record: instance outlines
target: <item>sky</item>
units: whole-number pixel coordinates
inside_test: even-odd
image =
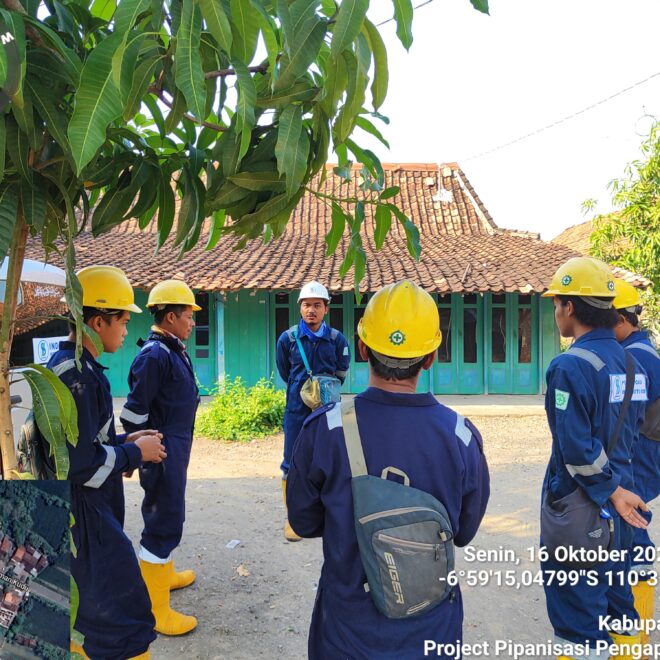
[[[598,199],[598,212],[612,210],[607,183],[623,174],[626,164],[640,157],[639,147],[654,117],[660,118],[660,75],[588,111],[508,147],[495,149],[598,102],[660,72],[657,28],[660,24],[660,0],[552,0],[490,0],[490,17],[475,11],[468,0],[434,0],[414,12],[412,46],[408,54],[395,36],[396,24],[392,21],[380,27],[388,51],[390,75],[388,97],[380,111],[390,119],[389,126],[379,125],[392,146],[389,151],[368,135],[359,134],[358,144],[372,148],[383,162],[458,162],[499,227],[538,232],[547,240],[569,227],[585,220],[580,207],[585,199]],[[375,0],[369,13],[373,21],[384,21],[392,16],[392,2]],[[415,7],[424,0],[412,0]]]

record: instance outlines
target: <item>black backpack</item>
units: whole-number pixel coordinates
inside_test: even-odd
[[[46,439],[39,430],[36,424],[33,411],[31,409],[21,429],[17,450],[18,472],[24,473],[28,472],[32,474],[36,480],[57,480],[54,458],[50,453],[50,445]]]

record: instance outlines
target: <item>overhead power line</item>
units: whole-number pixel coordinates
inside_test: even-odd
[[[660,76],[660,71],[646,78],[614,93],[580,110],[555,121],[531,132],[465,159],[460,159],[459,162],[463,163],[480,158],[523,141],[566,122],[593,109],[610,101],[615,98],[624,94],[642,85],[659,76]]]
[[[425,0],[427,1],[421,3],[413,8],[413,12],[420,8],[431,3],[434,0]],[[390,18],[385,20],[377,24],[377,27],[379,27],[395,20],[395,19],[396,18],[392,17]]]

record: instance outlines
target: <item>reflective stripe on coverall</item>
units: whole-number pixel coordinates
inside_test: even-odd
[[[462,638],[463,609],[460,588],[456,587],[448,598],[428,613],[407,619],[389,619],[378,611],[364,588],[366,578],[361,562],[354,525],[350,469],[343,435],[340,404],[332,404],[320,408],[308,417],[296,442],[287,484],[288,516],[294,530],[305,537],[323,536],[324,560],[309,634],[309,657],[313,660],[333,658],[394,658],[398,660],[422,657],[424,640],[431,639],[439,643],[454,643]],[[472,540],[484,515],[489,495],[489,476],[480,434],[470,422],[439,403],[432,394],[401,394],[370,388],[356,397],[356,410],[369,474],[380,476],[384,467],[395,466],[409,476],[411,486],[430,493],[445,505],[455,536],[455,544],[462,547]]]
[[[71,557],[71,573],[80,592],[80,601],[75,628],[85,637],[84,650],[92,660],[124,660],[144,653],[155,637],[151,605],[132,544],[123,531],[125,509],[122,472],[137,468],[141,462],[140,448],[131,443],[125,443],[125,435],[115,434],[113,405],[109,382],[103,372],[105,368],[96,361],[88,350],[84,348],[81,358],[82,372],[78,371],[75,361],[75,342],[64,341],[47,365],[71,391],[77,407],[79,436],[76,447],[68,444],[70,463],[69,479],[71,486],[72,514],[75,520],[72,533],[77,555]]]
[[[181,342],[176,338],[152,332],[133,362],[129,374],[130,392],[120,417],[126,431],[150,428],[156,429],[163,434],[163,441],[168,457],[161,463],[147,463],[140,468],[140,482],[145,492],[142,508],[144,527],[141,540],[141,546],[160,559],[166,560],[181,541],[185,516],[185,494],[196,412],[199,402],[199,394],[191,362]]]
[[[543,493],[548,483],[555,498],[561,498],[580,486],[594,502],[607,508],[612,515],[615,528],[613,550],[630,549],[632,542],[632,527],[622,520],[607,499],[618,486],[632,490],[633,484],[631,457],[646,403],[646,378],[644,370],[637,364],[635,390],[613,454],[608,458],[605,449],[617,421],[625,387],[626,366],[624,349],[618,344],[612,330],[594,329],[578,338],[567,352],[554,357],[547,371],[546,412],[553,440],[551,457],[545,475]],[[589,640],[593,649],[597,640],[609,640],[608,632],[599,625],[599,616],[611,615],[613,620],[620,620],[625,616],[634,621],[637,617],[630,585],[624,576],[623,584],[608,585],[607,571],[622,572],[626,577],[630,567],[630,552],[624,561],[608,561],[588,570],[598,573],[598,585],[587,584],[587,576],[580,577],[576,585],[559,586],[557,579],[544,581],[548,614],[556,635],[561,640],[582,644]],[[542,570],[555,573],[568,567],[553,561],[541,562]]]
[[[294,444],[305,420],[312,411],[305,405],[300,397],[300,392],[308,376],[291,328],[280,335],[277,343],[276,362],[280,377],[287,384],[286,397],[286,405],[283,424],[284,436],[284,456],[281,468],[285,475],[288,471]],[[310,337],[305,333],[305,322],[301,319],[297,331],[311,369],[314,375],[324,374],[335,375],[343,384],[350,365],[350,351],[347,340],[341,332],[326,325],[322,337]]]

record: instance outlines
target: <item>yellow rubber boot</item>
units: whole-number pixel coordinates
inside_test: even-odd
[[[188,569],[178,572],[172,568],[172,575],[170,583],[170,590],[175,590],[187,587],[195,582],[196,576],[195,571]]]
[[[135,656],[129,659],[130,660],[150,660],[150,652],[148,649],[147,651],[137,656]]]
[[[631,587],[634,597],[634,605],[641,620],[645,621],[649,621],[653,619],[654,607],[654,595],[655,590],[654,586],[650,585],[648,581],[641,581],[637,584]],[[641,631],[640,635],[643,644],[648,644],[650,641],[648,633]]]
[[[152,605],[152,611],[156,621],[155,630],[162,634],[174,636],[186,634],[194,629],[197,625],[197,620],[194,616],[184,615],[170,608],[170,584],[172,579],[173,565],[172,560],[166,564],[156,564],[139,560],[142,575],[148,590]]]
[[[632,652],[634,644],[635,645],[641,644],[641,637],[639,634],[633,635],[622,635],[610,632],[609,633],[613,643],[622,647],[620,650],[621,652],[615,655],[610,655],[610,660],[637,660],[637,656],[633,656]]]
[[[285,519],[284,531],[284,535],[287,540],[291,542],[296,542],[301,540],[301,538],[293,529],[289,523],[287,514],[287,519]],[[287,507],[286,500],[286,479],[282,479],[282,492],[286,511]]]
[[[76,644],[72,641],[70,643],[70,652],[73,656],[74,653],[79,655],[86,659],[86,660],[90,660],[89,659],[84,650],[82,647]]]

